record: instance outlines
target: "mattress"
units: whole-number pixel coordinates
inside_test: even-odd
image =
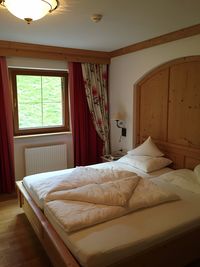
[[[53,179],[57,180],[64,175],[68,173],[72,172],[73,168],[72,169],[68,169],[56,171],[41,173],[28,176],[24,177],[23,182],[23,184],[33,199],[40,208],[43,209],[44,202],[44,198],[49,189],[48,186],[48,181],[49,181]],[[124,163],[118,162],[119,161],[115,161],[113,162],[109,162],[92,165],[89,166],[95,168],[99,169],[103,169],[110,168],[131,171],[142,177],[143,177],[153,178],[159,176],[162,174],[172,171],[172,169],[168,168],[164,168],[150,173],[146,173],[141,171],[138,169]],[[44,181],[47,185],[44,192],[40,195],[37,194],[35,188],[36,184],[41,181]]]
[[[56,230],[64,242],[81,265],[85,267],[104,267],[113,264],[122,259],[151,247],[170,238],[200,226],[200,211],[199,207],[200,199],[200,194],[195,194],[177,187],[164,181],[160,178],[151,178],[154,182],[162,187],[172,191],[180,196],[181,200],[169,203],[166,203],[158,206],[137,211],[125,216],[103,223],[69,234],[66,233],[45,204],[44,207],[44,211],[45,215]]]

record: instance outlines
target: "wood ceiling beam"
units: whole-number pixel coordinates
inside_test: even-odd
[[[163,35],[147,40],[128,46],[124,47],[120,49],[115,50],[110,53],[111,58],[114,57],[121,56],[130,53],[138,51],[144,49],[159,45],[169,42],[170,42],[185,38],[195,35],[200,34],[200,24],[196,24],[198,25],[195,25],[185,28],[169,33]]]
[[[59,60],[65,60],[68,62],[87,62],[94,63],[109,64],[110,62],[110,54],[107,52],[79,49],[70,48],[66,48],[51,46],[41,45],[35,44],[21,43],[17,42],[7,41],[0,40],[0,55],[3,56],[24,57],[44,59]]]

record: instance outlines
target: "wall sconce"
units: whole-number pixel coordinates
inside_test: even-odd
[[[117,127],[122,129],[121,133],[121,137],[122,136],[126,137],[126,129],[124,125],[125,119],[125,115],[119,112],[117,113],[113,116],[113,120],[117,122],[116,123]]]
[[[117,127],[122,129],[121,135],[125,137],[126,137],[126,129],[123,125],[123,122],[118,120],[115,120],[116,122]]]

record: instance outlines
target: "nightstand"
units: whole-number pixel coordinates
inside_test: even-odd
[[[123,155],[118,155],[116,156],[115,154],[115,156],[111,154],[109,155],[105,155],[101,157],[103,163],[104,162],[110,162],[115,161],[119,159],[123,156],[125,155],[121,154]]]
[[[104,155],[106,156],[101,156],[101,157],[103,163],[106,162],[110,162],[114,161],[111,157],[113,156],[110,155]]]

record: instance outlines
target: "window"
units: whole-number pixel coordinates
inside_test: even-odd
[[[10,69],[10,74],[12,86],[13,94],[14,118],[14,127],[15,135],[46,133],[66,131],[69,130],[69,115],[68,92],[68,81],[67,72],[49,71],[30,70],[14,69]]]

